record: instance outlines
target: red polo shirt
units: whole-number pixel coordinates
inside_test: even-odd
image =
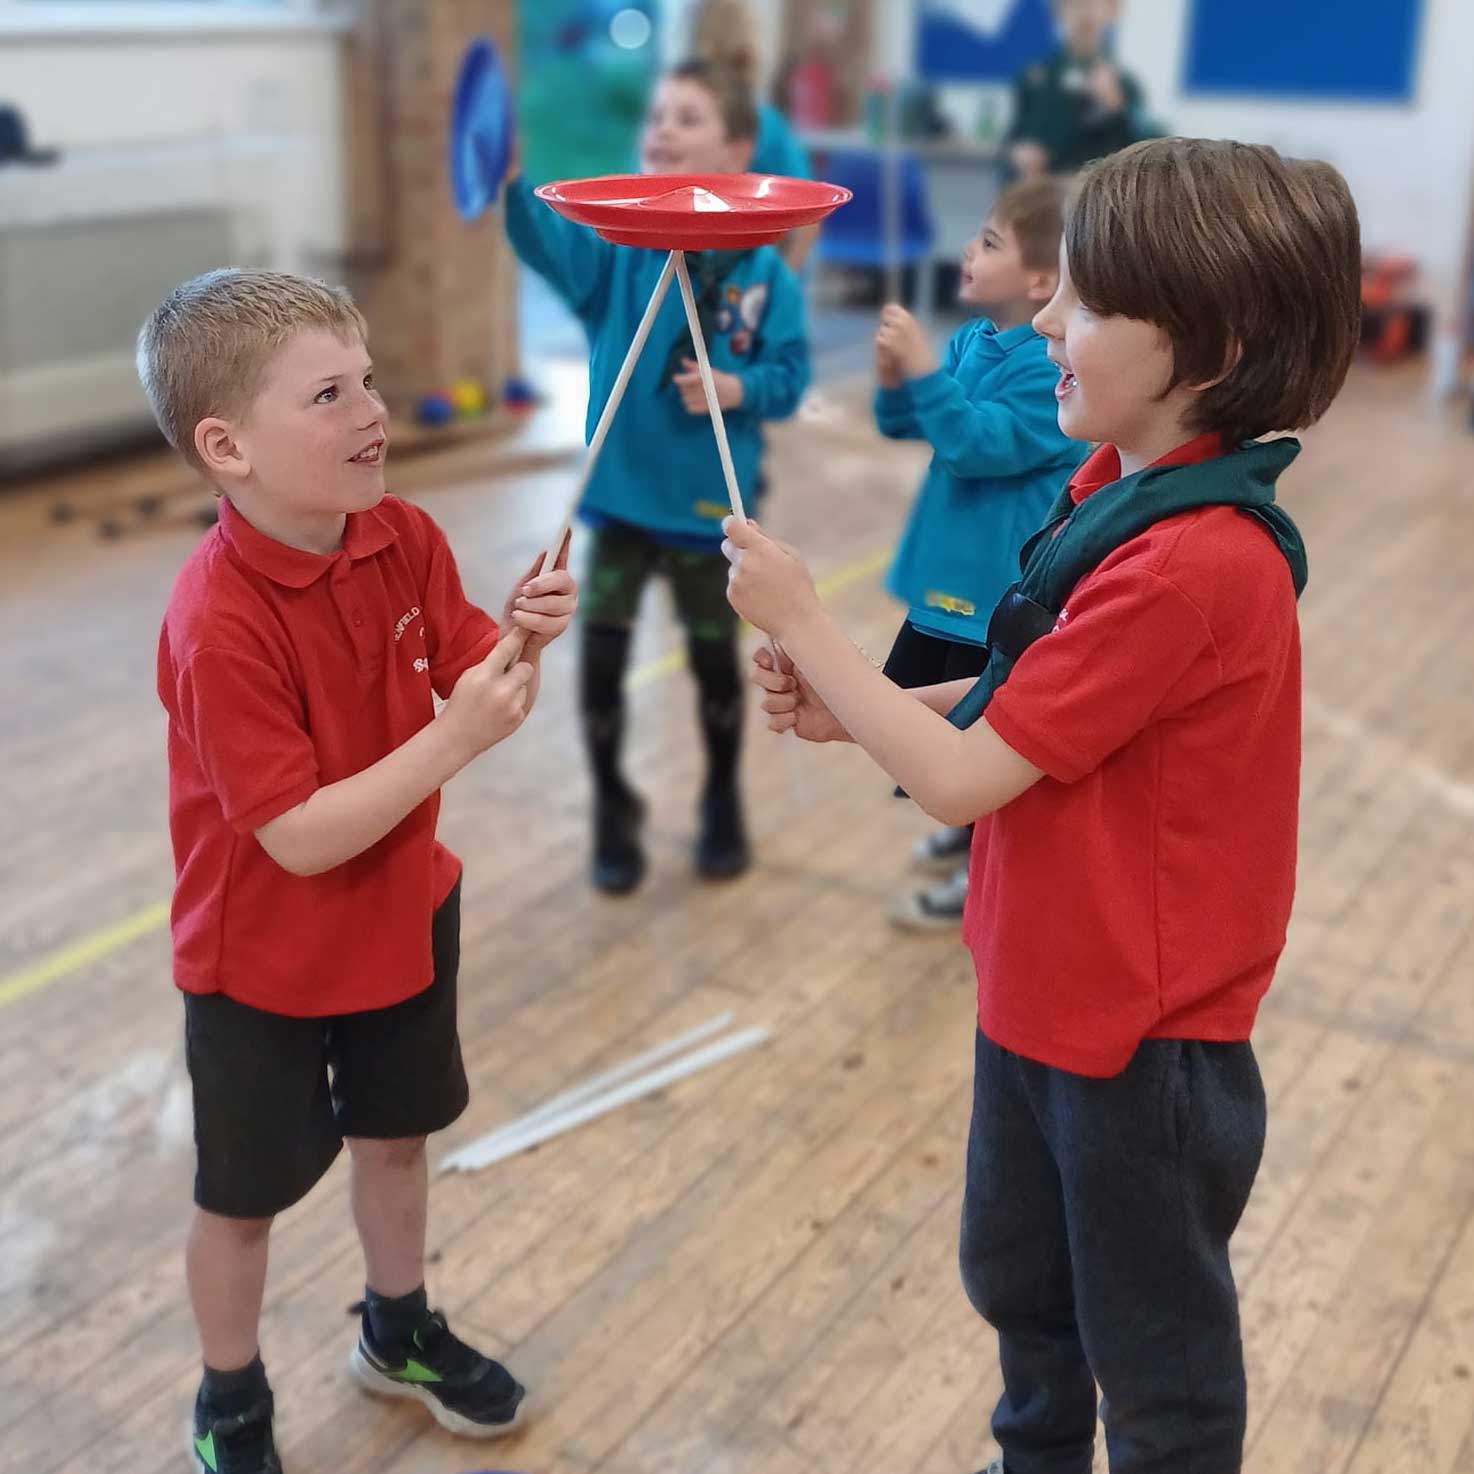
[[[1048,775],[976,828],[964,933],[979,975],[979,1026],[997,1045],[1079,1075],[1108,1076],[1123,1070],[1142,1038],[1246,1040],[1284,944],[1294,887],[1300,757],[1300,651],[1293,585],[1285,559],[1260,524],[1221,506],[1169,518],[1119,548],[1073,591],[1053,632],[1027,649],[984,713],[999,738]],[[1120,457],[1107,445],[1085,462],[1070,484],[1076,502],[1120,478]],[[1158,464],[1187,464],[1223,453],[1218,437],[1207,436],[1181,447]]]
[[[295,877],[266,855],[253,832],[326,786],[362,771],[402,744],[433,719],[432,691],[447,696],[461,673],[488,654],[498,637],[495,621],[467,601],[445,536],[426,512],[387,496],[375,509],[347,516],[342,549],[327,557],[288,547],[258,532],[223,498],[219,525],[204,537],[178,576],[160,634],[157,688],[168,715],[169,813],[177,876],[172,911],[175,982],[188,993],[220,993],[267,1012],[304,1017],[373,1010],[405,1000],[432,980],[431,916],[456,883],[460,862],[435,840],[439,795],[431,795],[376,845],[328,872]]]

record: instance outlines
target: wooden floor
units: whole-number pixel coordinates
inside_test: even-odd
[[[760,867],[730,889],[699,887],[688,860],[699,766],[690,690],[663,597],[638,642],[632,769],[653,800],[653,874],[634,900],[596,900],[584,884],[588,797],[573,718],[571,641],[555,652],[532,728],[449,786],[442,830],[466,861],[462,1020],[474,1103],[441,1148],[472,1139],[593,1071],[725,1011],[773,1031],[772,1043],[525,1156],[433,1187],[431,1294],[466,1336],[504,1355],[533,1390],[535,1418],[517,1442],[490,1451],[452,1442],[415,1409],[365,1402],[343,1376],[361,1273],[340,1167],[277,1228],[263,1336],[290,1474],[444,1474],[494,1464],[550,1474],[970,1474],[991,1455],[987,1418],[998,1387],[992,1339],[966,1306],[953,1264],[971,1057],[972,980],[955,940],[904,938],[885,919],[922,820],[855,751],[789,753],[754,730],[745,761]],[[1361,372],[1283,488],[1311,547],[1302,872],[1291,946],[1255,1036],[1271,1099],[1269,1151],[1236,1248],[1250,1366],[1252,1474],[1474,1474],[1474,442],[1453,418],[1427,416],[1412,379]],[[179,1020],[157,908],[169,891],[162,716],[152,692],[157,618],[196,531],[168,528],[113,544],[46,523],[46,492],[0,499],[4,813],[0,890],[0,1471],[150,1474],[184,1468],[183,1427],[199,1368],[180,1272],[192,1158]],[[899,616],[878,581],[921,467],[918,450],[879,443],[865,419],[863,385],[827,384],[823,407],[773,434],[774,526],[809,551],[834,608],[864,647],[882,654]],[[416,493],[449,531],[470,588],[493,607],[555,521],[570,473],[560,468],[494,483],[473,475]]]

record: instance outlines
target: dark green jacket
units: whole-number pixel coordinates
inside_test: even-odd
[[[1300,443],[1290,437],[1262,443],[1249,441],[1226,455],[1200,463],[1149,467],[1101,489],[1076,506],[1068,489],[1062,492],[1044,526],[1025,545],[1020,555],[1022,578],[1004,594],[991,619],[988,632],[989,661],[982,676],[948,717],[954,725],[964,729],[976,721],[1029,645],[1050,632],[1077,584],[1116,550],[1157,523],[1189,511],[1215,506],[1235,506],[1262,524],[1288,562],[1297,598],[1304,588],[1309,574],[1303,541],[1293,521],[1275,502],[1276,480],[1300,452]]]
[[[1049,154],[1050,172],[1074,172],[1094,159],[1105,157],[1151,134],[1142,117],[1143,95],[1139,84],[1128,73],[1120,72],[1125,109],[1110,115],[1102,112],[1090,92],[1070,82],[1082,70],[1065,48],[1047,59],[1026,69],[1015,79],[1013,119],[1006,142],[1036,142]]]

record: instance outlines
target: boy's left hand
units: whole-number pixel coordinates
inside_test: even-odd
[[[822,606],[809,571],[796,551],[764,534],[755,522],[729,517],[723,523],[725,538],[721,549],[731,565],[728,583],[728,599],[735,611],[747,621],[780,642],[793,627]]]
[[[882,343],[878,335],[875,344],[875,370],[878,384],[882,389],[895,390],[901,388],[905,381],[905,372],[894,356]]]
[[[672,381],[679,393],[685,410],[692,415],[703,415],[709,412],[697,361],[691,358],[683,358],[681,372],[674,375]],[[724,411],[734,410],[742,406],[744,394],[742,380],[733,374],[713,369],[712,374],[718,405]]]
[[[896,303],[884,307],[876,340],[877,349],[887,355],[898,366],[907,380],[925,377],[939,367],[937,356],[925,331],[911,313]]]
[[[539,556],[507,601],[503,617],[504,627],[520,628],[527,633],[524,658],[530,659],[567,630],[577,607],[577,590],[575,582],[567,567],[571,536],[565,539],[552,571],[542,573],[543,556]]]

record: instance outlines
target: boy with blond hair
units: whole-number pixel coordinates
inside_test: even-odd
[[[346,291],[282,273],[221,269],[180,285],[153,313],[139,336],[139,373],[164,436],[218,493],[221,516],[179,573],[162,625],[157,687],[168,716],[169,813],[177,876],[171,916],[175,983],[183,992],[198,1166],[185,1264],[205,1364],[190,1439],[195,1466],[206,1474],[279,1474],[271,1393],[257,1344],[272,1219],[308,1193],[348,1142],[352,1205],[367,1272],[352,1374],[372,1394],[418,1399],[444,1427],[472,1437],[496,1436],[516,1423],[524,1392],[507,1370],[457,1339],[425,1299],[426,1135],[455,1121],[468,1099],[456,1027],[460,863],[435,838],[441,784],[521,726],[537,697],[541,649],[569,625],[577,595],[565,567],[531,569],[498,622],[466,599],[444,534],[423,510],[385,494],[386,409],[374,386],[364,321]]]

